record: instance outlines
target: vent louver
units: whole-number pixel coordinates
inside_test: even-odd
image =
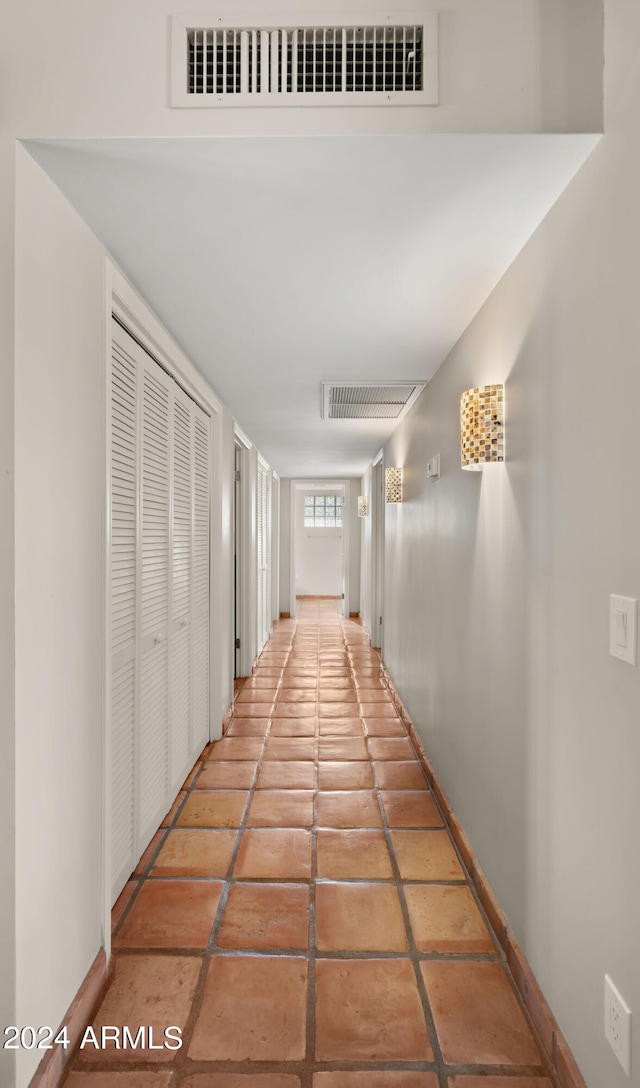
[[[424,387],[426,383],[414,382],[387,382],[366,384],[322,383],[322,417],[328,419],[398,419],[408,410]]]
[[[207,26],[183,16],[172,17],[172,106],[271,105],[437,104],[437,14],[412,12],[393,23],[358,23],[323,25],[293,18],[290,24],[273,26],[243,25],[242,20],[217,19],[215,26]]]

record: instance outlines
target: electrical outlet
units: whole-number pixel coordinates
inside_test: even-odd
[[[630,1077],[631,1069],[631,1012],[621,995],[608,975],[605,975],[605,1036],[626,1074]]]

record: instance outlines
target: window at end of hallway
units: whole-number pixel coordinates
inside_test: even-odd
[[[326,495],[306,495],[304,499],[304,527],[325,528],[342,527],[342,510],[343,500],[342,496]]]

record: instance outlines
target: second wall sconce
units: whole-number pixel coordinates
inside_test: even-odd
[[[402,494],[402,467],[391,467],[385,469],[385,497],[387,503],[400,503],[403,501]]]
[[[461,438],[461,465],[463,469],[478,471],[487,463],[504,462],[504,387],[501,383],[468,390],[461,395],[460,406]]]
[[[368,496],[358,496],[358,517],[368,517]]]

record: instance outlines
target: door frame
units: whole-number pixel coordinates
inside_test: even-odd
[[[223,505],[223,482],[221,470],[223,447],[223,406],[191,362],[174,341],[148,305],[109,257],[104,258],[102,327],[103,361],[102,405],[103,447],[102,476],[103,480],[102,583],[102,736],[101,753],[102,817],[101,853],[102,944],[108,958],[111,952],[111,740],[110,734],[111,710],[110,687],[111,651],[110,592],[111,588],[110,485],[112,442],[110,413],[111,393],[111,319],[114,314],[147,352],[188,394],[210,417],[210,527],[209,632],[210,658],[209,681],[209,739],[218,734],[223,680],[221,673],[220,632],[226,626],[220,620],[216,589],[222,582],[222,542],[219,530]]]
[[[292,478],[290,482],[291,489],[290,504],[290,550],[289,591],[291,617],[295,616],[296,610],[295,577],[295,537],[296,495],[301,486],[307,486],[313,490],[313,485],[322,486],[326,489],[335,486],[344,488],[343,508],[342,567],[342,616],[349,619],[350,574],[349,565],[351,498],[351,483],[349,479],[341,478],[333,480],[326,477],[314,478]]]
[[[371,597],[372,602],[370,638],[372,646],[378,648],[383,656],[384,630],[385,533],[385,515],[384,458],[382,449],[372,463],[372,515],[373,519],[372,530]]]

